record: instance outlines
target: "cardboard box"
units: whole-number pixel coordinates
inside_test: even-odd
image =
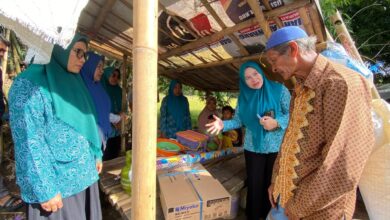
[[[160,188],[160,198],[164,214],[166,220],[189,219],[200,220],[198,219],[206,220],[226,217],[230,215],[231,201],[231,196],[219,182],[200,164],[195,164],[194,166],[188,167],[182,167],[173,170],[162,172],[158,177]]]
[[[196,220],[200,219],[200,201],[198,197],[196,192],[191,185],[186,175],[183,172],[182,174],[172,175],[165,175],[163,174],[158,177],[160,188],[160,199],[164,215],[166,220],[174,220],[181,219],[192,220]]]

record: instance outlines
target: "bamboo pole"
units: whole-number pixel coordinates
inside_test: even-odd
[[[4,53],[4,56],[1,63],[2,75],[2,80],[4,83],[6,75],[7,71],[8,54],[8,52],[10,48],[8,48],[7,52]],[[10,30],[8,29],[6,29],[5,33],[5,37],[9,42],[10,40]]]
[[[312,24],[310,21],[309,14],[308,16],[306,7],[303,7],[298,10],[298,11],[304,26],[306,31],[307,32],[309,36],[314,35],[314,32]]]
[[[323,31],[323,26],[321,23],[321,19],[318,12],[315,4],[312,4],[308,7],[309,11],[309,12],[313,26],[314,31],[317,37],[317,42],[324,42],[325,40],[324,34]]]
[[[132,141],[133,151],[133,159],[132,198],[132,202],[131,219],[148,220],[155,219],[156,215],[156,162],[157,118],[157,63],[158,49],[157,45],[158,27],[158,0],[135,0],[133,5],[134,9],[133,17],[134,25],[133,64],[133,117]]]
[[[347,29],[339,12],[340,11],[336,11],[336,13],[330,17],[331,20],[336,30],[337,35],[336,39],[339,38],[341,43],[349,54],[352,57],[356,60],[364,64],[362,59],[357,49],[353,40],[350,35],[348,30]]]
[[[13,31],[10,35],[11,48],[8,49],[11,49],[12,47],[12,54],[14,66],[15,72],[14,74],[16,75],[20,73],[21,71],[20,64],[19,60],[20,60],[17,50],[17,48],[16,48],[18,43],[16,37],[15,33]]]
[[[122,112],[127,112],[127,108],[126,110],[127,104],[127,91],[126,93],[128,85],[127,80],[127,55],[123,55],[122,74],[122,104],[121,106]],[[126,120],[121,120],[121,153],[125,153],[126,149],[126,133],[127,133],[125,128]]]
[[[265,36],[267,39],[271,36],[272,32],[270,29],[268,21],[266,20],[263,12],[257,0],[247,0],[247,2],[254,13],[257,20],[260,26],[263,31]]]

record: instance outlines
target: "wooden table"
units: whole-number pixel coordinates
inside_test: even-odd
[[[120,173],[120,169],[125,165],[125,157],[120,157],[109,161],[104,162],[103,170],[99,184],[102,191],[107,196],[109,201],[121,215],[123,219],[131,219],[131,197],[125,193],[120,184],[120,180],[116,174]],[[244,181],[246,177],[244,156],[242,153],[238,155],[234,155],[209,161],[203,164],[206,169],[224,186],[226,190],[232,194],[240,191],[244,186]],[[159,193],[157,193],[156,210],[156,219],[164,219],[159,198]]]

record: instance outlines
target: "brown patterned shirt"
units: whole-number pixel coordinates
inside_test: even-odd
[[[371,96],[369,83],[357,73],[341,65],[332,62],[323,56],[319,55],[311,71],[305,81],[298,82],[291,100],[290,115],[290,121],[277,159],[275,163],[273,177],[274,197],[279,199],[279,203],[295,216],[304,219],[351,219],[354,211],[357,185],[367,159],[374,144],[374,134],[371,116]]]

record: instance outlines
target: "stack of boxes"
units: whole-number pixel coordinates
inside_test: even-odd
[[[221,184],[200,164],[196,164],[190,167],[183,167],[168,171],[162,171],[158,176],[158,180],[160,188],[160,198],[164,215],[166,220],[176,220],[180,219],[197,220],[204,220],[221,218],[229,216],[231,207],[231,196]]]

